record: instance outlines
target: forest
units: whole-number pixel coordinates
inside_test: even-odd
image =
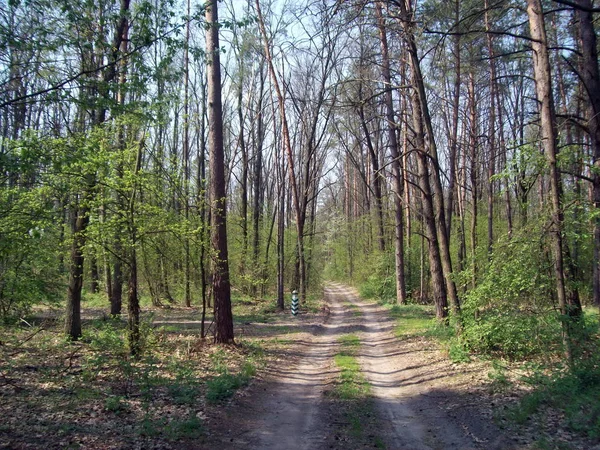
[[[200,325],[196,337],[227,345],[235,342],[233,304],[250,301],[272,312],[288,308],[292,290],[299,292],[301,308],[308,309],[330,281],[356,286],[362,298],[400,305],[431,305],[436,324],[450,339],[450,353],[540,363],[551,379],[573,379],[599,392],[598,311],[600,304],[600,79],[596,25],[600,8],[591,0],[388,0],[224,1],[159,0],[1,0],[0,5],[0,314],[4,334],[28,324],[30,316],[50,311],[59,315],[61,339],[74,343],[86,337],[86,309],[100,308],[106,317],[125,318],[126,353],[134,360],[145,353],[145,310],[195,307]],[[591,405],[596,422],[600,404]]]

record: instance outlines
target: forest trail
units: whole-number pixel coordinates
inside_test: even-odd
[[[490,410],[480,402],[470,390],[474,368],[457,369],[424,340],[399,340],[394,333],[394,322],[383,308],[375,304],[361,301],[354,291],[339,284],[329,284],[324,291],[330,312],[323,322],[297,323],[305,332],[295,343],[294,352],[286,356],[277,367],[268,367],[265,379],[254,384],[228,408],[227,417],[221,417],[219,422],[229,424],[216,431],[210,448],[235,449],[339,449],[378,448],[416,450],[443,449],[522,449],[492,422]],[[360,337],[361,345],[356,354],[364,377],[370,383],[375,415],[373,424],[366,424],[368,437],[356,438],[338,433],[338,428],[349,421],[330,394],[340,373],[332,360],[339,348],[338,338],[351,333]]]

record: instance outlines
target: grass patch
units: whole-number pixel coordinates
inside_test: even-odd
[[[334,356],[335,363],[341,372],[338,381],[334,390],[334,395],[338,398],[348,400],[364,399],[370,394],[370,386],[362,374],[357,360],[355,356],[356,352],[360,345],[360,341],[357,335],[344,335],[339,338],[340,346],[340,352]]]
[[[397,324],[395,333],[398,338],[406,338],[418,336],[425,336],[430,330],[436,326],[435,317],[432,306],[416,305],[399,305],[395,304],[389,309],[389,313],[392,318],[396,319]]]
[[[334,357],[334,362],[341,372],[332,394],[337,403],[336,407],[341,413],[345,420],[337,431],[336,439],[347,440],[366,448],[385,448],[382,440],[377,436],[378,426],[372,400],[370,396],[371,392],[370,386],[362,373],[356,356],[360,347],[360,338],[354,334],[346,334],[337,338],[340,345],[339,351]]]
[[[207,381],[206,386],[207,387],[206,398],[210,403],[219,403],[232,397],[238,389],[247,385],[252,377],[256,374],[256,368],[251,362],[246,362],[239,373],[233,374],[226,371]]]
[[[212,354],[213,370],[217,374],[206,382],[206,398],[209,403],[218,403],[226,400],[233,396],[238,389],[247,385],[256,374],[258,367],[263,364],[264,351],[260,345],[256,342],[244,341],[240,345],[246,354],[246,357],[236,371],[233,371],[223,362],[227,355],[225,350]]]
[[[350,356],[355,356],[356,352],[360,345],[360,340],[358,336],[353,334],[347,334],[349,335],[344,335],[338,338],[338,342],[340,343],[340,354]]]
[[[356,304],[348,302],[345,305],[351,312],[354,317],[360,317],[362,314],[359,307]]]
[[[257,300],[246,297],[237,297],[232,299],[232,307],[234,322],[239,323],[268,323],[274,321],[273,315],[277,310],[276,300]]]
[[[154,439],[161,436],[173,441],[177,441],[183,439],[196,439],[200,437],[204,434],[204,428],[200,419],[195,414],[190,414],[186,417],[176,417],[170,420],[163,418],[154,418],[147,416],[141,421],[138,433],[142,437]]]

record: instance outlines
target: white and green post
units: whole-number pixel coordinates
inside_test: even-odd
[[[298,294],[296,290],[295,289],[292,293],[291,312],[294,317],[298,314],[299,306]]]

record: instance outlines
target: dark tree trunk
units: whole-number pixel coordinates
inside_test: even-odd
[[[93,293],[99,293],[99,272],[98,268],[97,259],[95,255],[90,256],[90,291]]]
[[[129,340],[130,353],[134,356],[140,355],[140,309],[138,293],[137,262],[137,256],[135,246],[130,250],[129,261],[128,296],[128,318]],[[131,244],[134,246],[135,242]]]
[[[121,251],[122,249],[120,244],[115,244],[115,252],[119,252],[114,259],[110,298],[110,314],[113,316],[117,316],[121,315],[122,309],[122,298],[123,280],[121,256]]]
[[[260,83],[258,99],[257,123],[254,144],[254,162],[253,191],[254,195],[253,200],[253,264],[258,274],[259,258],[260,236],[261,203],[262,183],[262,168],[263,164],[262,160],[263,154],[264,129],[263,124],[263,100],[265,84],[264,63],[261,63],[260,72]],[[256,285],[253,292],[256,296]]]
[[[210,181],[211,219],[211,240],[213,251],[213,270],[212,283],[214,299],[215,319],[215,342],[228,344],[234,342],[234,334],[231,301],[226,222],[226,194],[223,137],[223,127],[221,89],[221,73],[217,0],[211,0],[207,5],[205,17],[207,26],[206,31],[206,43],[209,62],[207,73],[208,86],[209,122]]]
[[[65,332],[69,338],[75,341],[79,339],[82,335],[81,322],[81,297],[83,281],[83,274],[84,260],[83,249],[85,245],[85,231],[89,222],[89,211],[84,207],[79,207],[75,216],[72,220],[73,243],[71,252],[69,280],[67,296],[67,303],[65,325]]]

